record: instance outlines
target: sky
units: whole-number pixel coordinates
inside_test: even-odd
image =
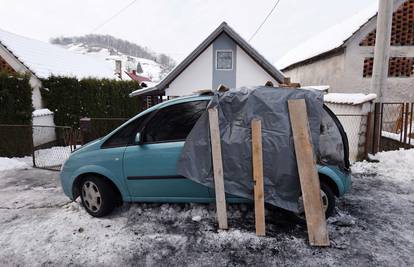
[[[93,29],[105,22],[123,8],[133,1],[130,0],[0,0],[0,28],[15,33],[36,39],[47,41],[52,37],[85,35],[90,33],[109,34],[145,46],[158,53],[165,53],[180,61],[187,55],[224,20],[245,39],[249,39],[274,5],[277,0],[138,0],[102,27],[93,32]],[[254,47],[272,63],[276,61],[285,53],[303,41],[351,16],[379,0],[280,0],[279,4],[261,29],[250,43]]]

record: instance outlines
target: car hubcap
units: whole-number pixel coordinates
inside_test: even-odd
[[[101,196],[97,186],[92,182],[90,181],[86,181],[88,182],[85,182],[82,188],[82,193],[84,205],[91,211],[96,212],[100,209],[101,205]]]

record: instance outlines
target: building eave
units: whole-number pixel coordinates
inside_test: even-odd
[[[344,45],[342,45],[338,47],[320,54],[310,58],[294,63],[286,67],[281,70],[282,72],[286,72],[298,67],[311,64],[320,60],[321,60],[335,56],[342,54],[343,54],[346,48],[346,46]]]
[[[139,89],[134,91],[129,94],[129,97],[133,97],[141,95],[144,95],[150,93],[154,93],[152,92],[157,91],[159,90],[158,85],[157,86],[145,88]]]

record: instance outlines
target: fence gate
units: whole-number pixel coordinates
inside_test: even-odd
[[[34,167],[55,170],[59,170],[62,165],[76,147],[77,142],[79,139],[79,131],[76,130],[70,127],[62,126],[47,126],[33,125],[33,152],[32,154]]]
[[[414,129],[413,119],[414,103],[375,103],[374,120],[374,127],[372,145],[372,152],[375,153],[383,151],[395,150],[401,148],[414,148]]]

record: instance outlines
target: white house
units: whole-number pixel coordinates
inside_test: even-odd
[[[275,64],[293,81],[305,86],[324,84],[330,85],[330,93],[369,93],[372,73],[377,17],[378,1],[371,6],[348,19],[309,39],[290,51]],[[394,0],[394,7],[389,67],[389,75],[387,83],[387,89],[383,94],[384,102],[397,101],[414,101],[414,14],[414,0]]]
[[[261,55],[246,41],[238,34],[224,22],[215,30],[191,53],[162,80],[155,86],[134,91],[129,96],[148,95],[174,97],[188,95],[192,94],[196,91],[202,89],[210,89],[215,90],[221,84],[231,88],[256,85],[264,85],[267,81],[271,81],[276,86],[284,82],[285,76]]]

